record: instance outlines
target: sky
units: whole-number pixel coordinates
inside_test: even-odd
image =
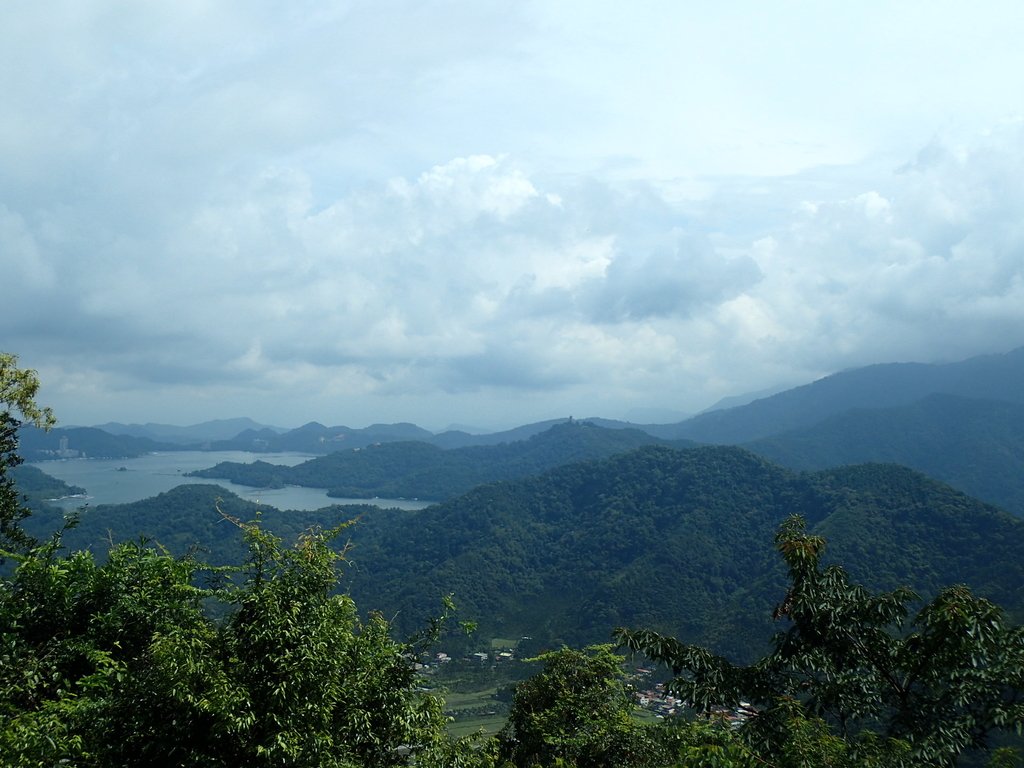
[[[571,415],[672,422],[732,395],[802,384],[841,369],[890,361],[950,361],[1024,346],[1024,4],[1017,2],[660,2],[436,0],[209,1],[44,0],[5,6],[0,46],[0,350],[14,353],[44,381],[40,396],[64,424],[139,422],[185,424],[243,415],[276,426],[413,422],[434,430],[456,424],[488,429]]]

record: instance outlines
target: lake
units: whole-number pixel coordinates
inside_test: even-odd
[[[135,458],[109,459],[71,459],[31,463],[48,474],[69,484],[86,488],[87,498],[63,499],[52,503],[71,510],[87,503],[91,505],[127,503],[154,496],[183,484],[208,484],[219,485],[245,499],[281,509],[312,510],[333,504],[368,504],[412,510],[428,506],[429,502],[400,499],[344,499],[327,497],[325,489],[291,486],[280,489],[256,489],[232,483],[226,480],[185,477],[186,472],[211,467],[222,461],[248,463],[258,459],[274,464],[293,466],[314,457],[310,454],[287,452],[258,454],[240,451],[176,451],[152,453]]]

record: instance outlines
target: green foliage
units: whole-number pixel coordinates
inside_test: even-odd
[[[125,699],[134,681],[150,672],[148,649],[154,638],[164,633],[191,631],[204,625],[199,604],[205,594],[190,585],[196,566],[191,560],[177,560],[142,544],[124,544],[111,551],[105,566],[98,566],[90,553],[78,552],[68,556],[57,556],[58,538],[19,557],[19,565],[0,593],[0,636],[3,642],[0,687],[5,725],[0,733],[0,753],[10,765],[54,764],[60,760],[84,759],[106,751],[96,738],[112,740],[115,732],[134,724],[122,721],[105,728],[118,704],[134,709]],[[131,713],[133,720],[148,717],[148,712]]]
[[[392,640],[388,623],[377,614],[360,621],[352,599],[335,593],[341,554],[329,546],[339,530],[308,532],[291,548],[258,526],[243,525],[250,557],[238,584],[214,591],[194,587],[200,566],[192,557],[176,558],[144,542],[118,545],[101,565],[87,552],[59,555],[59,537],[25,554],[0,594],[0,704],[0,760],[6,765],[52,765],[63,761],[94,765],[313,766],[393,766],[415,759],[418,765],[441,765],[442,755],[466,763],[476,753],[448,740],[439,697],[420,691],[410,647]],[[213,621],[203,607],[213,599],[233,609],[221,621]]]
[[[904,764],[907,748],[904,743],[866,738],[856,745],[832,733],[823,719],[807,716],[800,706],[791,700],[781,700],[771,712],[776,739],[770,752],[757,749],[743,731],[716,716],[670,723],[658,735],[673,758],[665,764],[677,768],[895,768]]]
[[[34,401],[40,385],[35,370],[19,368],[17,356],[0,351],[0,564],[6,550],[24,551],[36,542],[22,530],[21,522],[30,513],[16,487],[12,471],[23,462],[18,452],[18,430],[24,420],[43,429],[48,429],[56,422],[49,408],[41,408]]]
[[[516,686],[508,722],[498,739],[501,756],[518,768],[560,765],[582,768],[637,768],[654,764],[656,745],[650,735],[650,730],[633,718],[634,701],[622,680],[621,665],[623,658],[613,653],[611,645],[589,647],[582,651],[564,648],[535,659],[544,663],[544,671]]]
[[[670,687],[697,709],[752,707],[754,713],[742,730],[746,742],[759,756],[783,755],[793,736],[794,718],[807,724],[820,717],[839,736],[849,739],[851,756],[861,761],[906,750],[900,765],[951,765],[963,750],[987,747],[992,733],[1020,728],[1024,718],[1024,630],[1007,624],[999,608],[959,585],[944,590],[907,622],[909,606],[917,596],[904,588],[878,595],[850,582],[843,568],[822,566],[823,538],[807,534],[802,519],[790,518],[779,530],[775,542],[789,570],[790,588],[774,614],[789,623],[788,629],[776,637],[774,651],[750,666],[738,666],[702,648],[686,645],[648,630],[617,632],[627,646],[669,666],[676,676]]]
[[[48,408],[38,406],[34,401],[40,385],[36,370],[18,368],[18,357],[12,354],[0,352],[0,405],[4,412],[16,417],[20,414],[21,420],[28,422],[40,428],[47,429],[56,424],[52,411]]]
[[[22,521],[29,515],[29,509],[24,503],[24,499],[18,490],[13,475],[13,469],[19,466],[22,460],[17,453],[17,433],[20,423],[5,409],[0,414],[0,563],[4,562],[5,552],[9,550],[23,551],[33,544],[34,540],[26,534],[22,527]]]

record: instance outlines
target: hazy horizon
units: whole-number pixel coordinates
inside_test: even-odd
[[[458,422],[489,430],[567,416],[621,418],[635,411],[697,413],[725,397],[808,382],[839,370],[884,362],[947,362],[1024,346],[1024,49],[1018,44],[1024,5],[1008,2],[921,5],[873,2],[838,7],[742,2],[725,7],[665,3],[419,2],[228,2],[152,5],[62,1],[11,6],[0,31],[0,268],[5,276],[0,347],[41,373],[43,401],[64,424],[138,423],[197,424],[231,413],[276,426],[412,422],[433,430]]]

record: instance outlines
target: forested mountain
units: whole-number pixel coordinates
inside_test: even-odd
[[[541,476],[485,485],[451,501],[416,512],[339,507],[310,513],[263,511],[264,524],[292,535],[314,522],[326,526],[361,515],[352,530],[347,585],[360,605],[395,617],[399,628],[410,629],[437,608],[439,597],[453,592],[464,617],[479,621],[484,635],[527,636],[578,643],[605,640],[614,625],[651,627],[743,657],[758,651],[771,633],[770,606],[782,596],[784,578],[777,556],[767,544],[780,522],[792,513],[803,514],[815,531],[829,535],[828,560],[843,562],[857,579],[878,588],[908,584],[928,596],[951,582],[962,582],[1002,604],[1016,617],[1023,616],[1024,522],[906,468],[874,464],[798,476],[739,448],[713,447],[683,450],[651,446],[603,460],[566,465]],[[217,495],[226,513],[245,519],[255,516],[255,507],[211,486],[192,486],[141,503],[88,509],[68,543],[99,545],[145,533],[177,551],[201,544],[215,562],[228,562],[241,551],[237,530],[213,510]]]
[[[450,430],[437,434],[427,441],[445,449],[475,446],[495,445],[524,440],[546,431],[555,425],[565,423],[569,418],[559,418],[517,426],[511,429],[492,433],[478,434],[472,434],[459,430]]]
[[[19,492],[27,498],[28,507],[37,508],[45,501],[85,493],[85,489],[68,484],[62,480],[52,477],[34,466],[22,464],[11,469],[10,474],[17,486]]]
[[[871,465],[798,476],[738,448],[673,449],[650,447],[610,459],[559,468],[541,477],[485,486],[450,502],[409,515],[391,512],[367,516],[354,532],[352,591],[361,602],[416,615],[416,603],[442,591],[454,591],[470,614],[491,629],[553,636],[575,641],[600,639],[611,625],[658,627],[683,639],[742,653],[767,636],[769,622],[764,607],[781,596],[781,576],[775,556],[763,544],[782,519],[795,512],[804,516],[815,530],[828,532],[832,557],[846,564],[855,577],[879,588],[907,584],[929,595],[946,583],[962,581],[1020,614],[1024,604],[1019,585],[1024,583],[1024,523],[909,469],[886,465]]]
[[[829,418],[816,425],[747,443],[745,447],[778,463],[794,469],[817,469],[871,461],[897,463],[916,469],[978,498],[1024,517],[1024,404],[978,400],[943,394],[932,394],[910,405],[888,408],[851,410]]]
[[[224,479],[254,487],[279,487],[288,484],[329,489],[329,495],[344,498],[397,497],[435,499],[451,498],[483,483],[522,477],[576,461],[604,457],[661,441],[640,430],[601,428],[585,422],[561,422],[527,439],[498,445],[476,446],[445,450],[425,442],[390,442],[352,450],[343,450],[290,467],[258,461],[250,464],[223,462],[212,468],[191,473],[198,477]]]
[[[868,366],[838,373],[806,385],[794,388],[740,407],[705,413],[678,424],[650,430],[659,436],[685,438],[705,443],[738,444],[809,426],[853,408],[875,408],[908,405],[936,392],[966,397],[1024,404],[1024,347],[1005,354],[975,357],[964,361],[946,364],[896,363]]]

